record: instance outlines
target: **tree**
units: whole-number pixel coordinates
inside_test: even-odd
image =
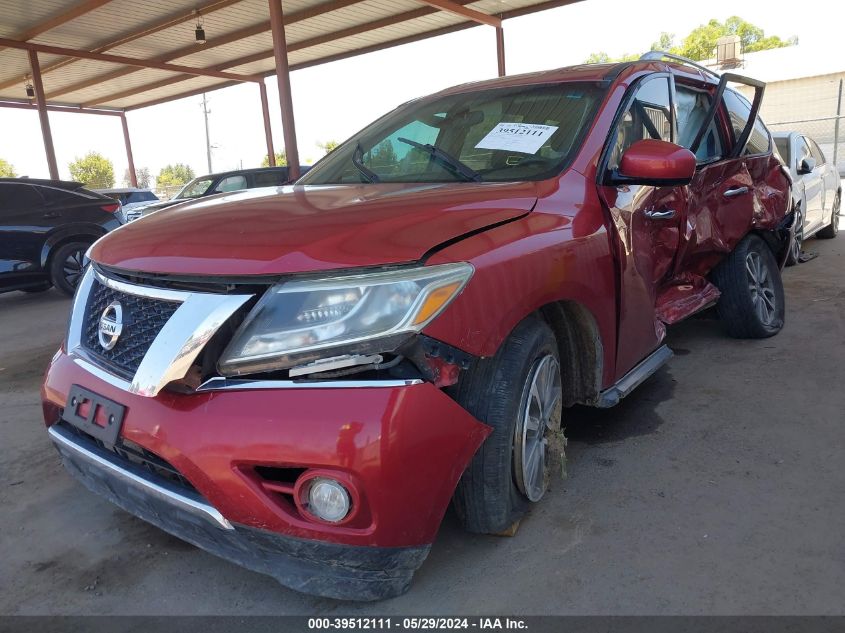
[[[149,168],[144,167],[135,170],[136,181],[139,188],[149,188],[152,178]],[[124,173],[123,181],[125,186],[129,187],[132,186],[130,176],[129,169],[127,168]]]
[[[0,158],[0,177],[16,177],[17,175],[13,165],[4,159]]]
[[[716,43],[719,38],[728,35],[736,35],[740,36],[743,52],[748,53],[797,44],[798,40],[794,37],[784,40],[777,36],[766,36],[763,29],[737,16],[732,16],[721,22],[714,18],[692,30],[682,41],[680,45],[676,45],[673,33],[661,32],[657,41],[652,43],[650,50],[665,51],[699,61],[715,57]],[[637,55],[624,55],[618,58],[613,58],[603,52],[593,53],[586,59],[584,63],[603,63],[635,60]]]
[[[334,140],[329,140],[321,144],[318,141],[317,146],[323,150],[327,154],[331,152],[338,147],[340,143]]]
[[[375,166],[390,166],[395,165],[398,161],[397,155],[392,143],[389,139],[385,139],[371,151],[370,165]]]
[[[108,188],[113,186],[115,181],[114,172],[114,168],[112,162],[97,152],[91,151],[81,158],[77,158],[72,162],[68,166],[72,179],[92,188]]]
[[[287,161],[286,154],[283,150],[282,152],[275,152],[275,162],[276,166],[287,166]],[[265,155],[265,156],[261,164],[262,167],[269,167],[269,155]]]
[[[797,43],[797,37],[784,40],[777,36],[766,36],[763,29],[737,16],[731,16],[723,23],[713,19],[693,30],[683,41],[678,50],[679,54],[694,60],[703,60],[711,58],[715,55],[716,43],[719,38],[728,35],[739,35],[743,52],[747,53],[788,46]]]
[[[191,167],[185,164],[178,163],[167,165],[161,169],[157,178],[157,187],[179,186],[188,182],[194,178],[195,174]]]

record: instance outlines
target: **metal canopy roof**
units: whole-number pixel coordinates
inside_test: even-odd
[[[0,0],[0,101],[35,103],[26,97],[25,87],[31,75],[30,51],[37,52],[46,105],[130,110],[276,74],[268,0],[78,0],[72,4],[58,0]],[[284,0],[283,7],[288,62],[291,70],[311,66],[483,24],[500,25],[500,20],[569,4],[579,0]],[[195,42],[196,10],[199,9],[207,40],[205,44]],[[503,49],[500,53],[500,69],[503,64]]]

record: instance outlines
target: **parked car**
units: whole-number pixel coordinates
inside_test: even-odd
[[[262,168],[232,171],[202,176],[194,179],[188,183],[171,199],[143,206],[128,213],[129,220],[133,220],[158,210],[188,201],[221,193],[226,193],[240,190],[264,187],[275,187],[289,183],[289,176],[288,167],[269,167]],[[310,166],[300,166],[301,174],[307,173]]]
[[[158,196],[150,190],[146,189],[130,187],[124,188],[96,189],[94,191],[112,198],[120,202],[125,212],[127,213],[133,209],[159,201]]]
[[[772,134],[778,151],[793,178],[793,207],[796,219],[795,239],[787,264],[797,263],[803,240],[813,236],[826,239],[835,238],[838,232],[838,219],[841,202],[841,180],[836,166],[828,161],[816,142],[811,138],[796,132],[777,132]]]
[[[666,327],[713,304],[732,337],[774,336],[783,326],[785,298],[780,273],[791,243],[790,182],[757,111],[764,84],[728,73],[721,78],[692,63],[647,59],[623,64],[580,66],[459,86],[400,106],[334,150],[293,186],[201,200],[140,219],[96,243],[72,312],[66,343],[50,364],[43,390],[46,425],[70,473],[117,505],[210,552],[271,576],[295,590],[337,598],[371,600],[402,594],[427,556],[450,499],[466,529],[479,533],[513,533],[518,520],[542,498],[563,455],[562,411],[573,404],[612,407],[672,356],[664,341]],[[753,105],[726,85],[729,79],[755,87]]]
[[[19,290],[26,292],[40,292],[54,286],[68,295],[72,295],[82,275],[84,253],[95,240],[124,223],[125,219],[119,202],[84,188],[82,184],[77,182],[23,178],[0,178],[0,292]]]

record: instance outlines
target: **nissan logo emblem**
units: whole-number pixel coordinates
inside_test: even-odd
[[[120,302],[114,301],[105,308],[100,316],[98,330],[98,339],[101,346],[104,350],[110,350],[115,347],[122,332],[123,326],[123,310]]]

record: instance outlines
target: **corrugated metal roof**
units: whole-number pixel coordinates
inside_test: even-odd
[[[61,0],[0,0],[0,37],[42,45],[128,57],[133,59],[254,76],[272,74],[275,69],[268,0],[82,0],[71,6]],[[283,0],[290,65],[294,69],[475,25],[466,17],[432,7],[419,0]],[[230,84],[232,80],[72,57],[39,51],[38,56],[48,103],[128,109]],[[0,47],[0,100],[25,100],[24,84],[30,71],[26,51]],[[572,3],[580,0],[452,0],[476,11],[505,18]],[[208,43],[200,44],[194,40],[195,17],[191,14],[199,7]]]

